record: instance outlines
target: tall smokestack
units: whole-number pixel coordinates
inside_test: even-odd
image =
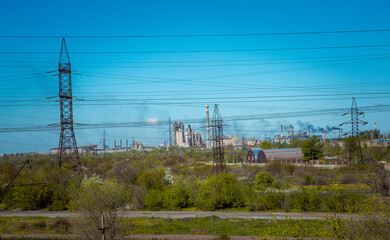
[[[294,130],[294,126],[292,124],[292,135],[294,136],[295,135]]]
[[[308,126],[308,131],[307,132],[309,137],[310,135],[310,126]]]
[[[377,131],[377,123],[375,121],[375,131]]]
[[[281,137],[283,137],[283,125],[281,125]]]
[[[289,129],[290,127],[289,134],[290,136],[292,133],[292,128],[290,124]]]
[[[324,129],[323,133],[324,137],[324,143],[326,140],[326,131]]]
[[[210,135],[210,131],[209,116],[209,105],[206,105],[206,125],[207,141],[207,146],[205,146],[209,149],[211,148]]]

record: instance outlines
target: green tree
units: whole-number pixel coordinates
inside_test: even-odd
[[[320,143],[320,139],[314,136],[312,138],[302,141],[302,144],[301,149],[304,156],[303,159],[306,161],[308,161],[312,159],[318,159],[322,157],[323,157],[322,149],[323,145],[324,144]]]
[[[270,173],[266,172],[259,171],[256,176],[255,185],[256,189],[260,190],[265,188],[271,186],[274,181],[274,179],[271,175]]]
[[[270,149],[275,148],[275,145],[272,143],[268,141],[262,141],[260,144],[260,148],[265,149]]]
[[[290,139],[289,146],[289,147],[294,148],[300,148],[302,145],[302,141],[297,139],[292,139],[291,141]]]
[[[244,204],[244,198],[242,192],[235,176],[231,174],[227,173],[221,173],[223,174],[213,175],[209,176],[205,181],[200,184],[199,194],[198,207],[205,210],[211,210],[228,208],[237,207],[242,207]]]
[[[124,211],[126,204],[131,200],[131,192],[115,180],[107,179],[103,181],[103,180],[96,176],[89,178],[84,178],[81,184],[79,191],[76,192],[74,196],[74,208],[80,212],[80,216],[77,220],[76,226],[78,231],[88,239],[101,239],[101,234],[98,229],[101,225],[101,217],[104,216],[105,221],[105,226],[109,226],[110,228],[106,233],[106,239],[118,239],[117,235],[121,228],[121,218],[120,211]]]

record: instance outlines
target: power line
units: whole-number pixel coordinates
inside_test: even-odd
[[[183,34],[161,35],[89,35],[71,35],[67,36],[51,35],[41,35],[37,36],[27,35],[22,36],[12,35],[4,35],[0,36],[0,38],[181,38],[204,37],[239,37],[262,36],[297,35],[305,35],[328,34],[335,34],[358,33],[364,33],[385,32],[389,32],[390,29],[363,29],[361,30],[335,30],[331,31],[293,32],[286,32],[264,33],[237,33],[215,34]]]
[[[260,114],[246,115],[225,117],[224,121],[234,122],[237,121],[246,121],[262,119],[267,119],[299,117],[312,117],[328,115],[338,115],[344,112],[349,108],[334,108],[332,109],[322,109],[302,111],[286,112],[274,113]],[[168,125],[168,121],[161,121],[150,123],[152,122],[142,121],[140,122],[122,122],[92,123],[76,124],[78,129],[90,129],[113,128],[148,127],[156,127]],[[19,132],[42,131],[58,131],[59,124],[49,124],[51,125],[34,126],[26,127],[4,128],[0,128],[0,133],[9,132]],[[371,106],[361,107],[362,111],[369,112],[386,112],[390,111],[390,105],[383,105],[379,106]],[[204,123],[205,119],[203,118],[196,118],[192,119],[182,120],[188,123]]]
[[[390,57],[377,57],[375,58],[358,58],[346,59],[328,60],[306,61],[281,62],[273,62],[251,63],[243,63],[221,64],[213,64],[191,65],[137,65],[133,66],[129,65],[114,65],[96,66],[98,65],[88,66],[78,65],[79,68],[100,68],[104,67],[117,68],[182,68],[205,67],[223,67],[230,66],[228,67],[237,66],[249,66],[272,65],[294,64],[305,63],[311,63],[334,62],[352,61],[377,60],[385,60],[390,58]],[[21,67],[24,68],[30,67],[34,68],[41,67],[53,67],[49,65],[42,66],[44,65],[39,66],[33,65],[0,65],[0,67],[15,68]]]
[[[363,45],[341,46],[334,46],[312,47],[306,47],[284,48],[280,48],[258,49],[220,49],[198,50],[170,50],[148,51],[95,51],[87,52],[77,51],[71,53],[73,54],[147,54],[154,53],[152,54],[175,53],[209,53],[213,52],[217,53],[224,52],[248,52],[271,51],[285,51],[308,50],[315,50],[338,49],[343,49],[366,48],[390,47],[390,44],[380,44],[376,45]],[[0,54],[57,54],[57,52],[46,52],[42,51],[32,52],[13,52],[0,52]]]
[[[389,56],[390,53],[385,53],[381,54],[370,54],[348,55],[327,56],[307,57],[281,58],[276,58],[254,59],[237,59],[215,60],[192,60],[186,61],[188,60],[178,61],[71,61],[74,63],[81,64],[79,63],[88,64],[105,64],[109,63],[118,64],[170,64],[193,63],[215,63],[238,62],[251,62],[278,61],[301,60],[324,59],[332,59],[349,58],[366,57],[370,57]],[[53,63],[53,61],[10,61],[0,61],[0,63]]]

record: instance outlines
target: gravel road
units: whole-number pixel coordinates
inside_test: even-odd
[[[296,219],[303,219],[310,220],[321,219],[327,217],[336,216],[346,218],[355,217],[359,215],[353,214],[348,214],[320,213],[313,213],[307,212],[303,213],[289,212],[227,212],[217,211],[213,212],[193,211],[127,211],[123,213],[123,217],[127,218],[144,217],[174,218],[186,218],[205,217],[216,216],[223,219],[228,218],[251,219],[262,219],[267,220],[275,218],[282,220],[287,218]],[[51,218],[62,217],[74,217],[79,214],[76,212],[62,211],[64,212],[52,211],[40,211],[1,211],[0,216],[19,217],[47,217]]]

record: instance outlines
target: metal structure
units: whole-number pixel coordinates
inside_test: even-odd
[[[77,171],[80,177],[82,175],[82,171],[81,164],[74,132],[73,123],[73,103],[71,75],[71,65],[69,56],[66,44],[64,37],[62,40],[60,56],[58,65],[59,85],[60,116],[61,131],[60,135],[58,151],[58,168],[64,167],[73,169]]]
[[[209,115],[209,105],[206,105],[206,135],[207,137],[206,148],[209,149],[211,148],[210,135],[210,130]]]
[[[215,173],[222,173],[227,170],[226,169],[226,164],[224,158],[223,134],[223,121],[218,108],[218,104],[215,104],[214,110],[211,127],[212,127],[213,147],[212,145],[213,153],[213,165],[212,172]]]
[[[341,126],[345,124],[351,124],[351,131],[344,134],[344,135],[348,135],[349,133],[352,137],[352,140],[349,158],[350,163],[352,161],[352,157],[355,153],[357,158],[360,157],[360,163],[363,164],[364,162],[359,135],[360,137],[359,124],[366,125],[368,122],[359,119],[359,115],[364,115],[364,112],[359,111],[356,101],[355,97],[353,97],[352,100],[352,104],[350,112],[345,113],[341,116],[344,116],[350,114],[351,116],[351,120],[343,123],[338,126]],[[356,144],[356,148],[355,150],[355,146]]]

